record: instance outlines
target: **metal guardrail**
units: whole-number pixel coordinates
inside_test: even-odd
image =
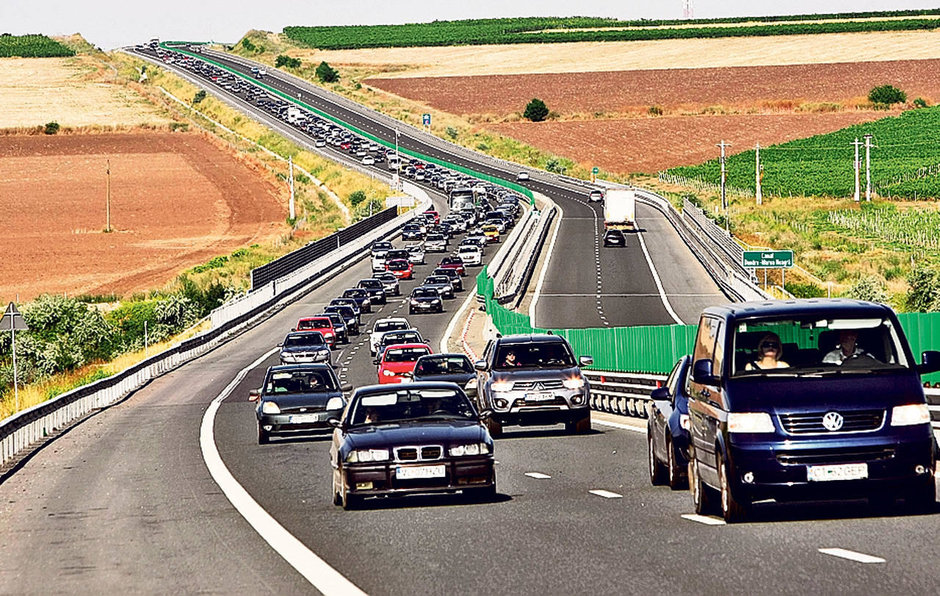
[[[619,415],[642,418],[648,418],[647,404],[651,401],[650,396],[651,391],[661,386],[665,381],[668,375],[614,372],[609,371],[584,370],[583,374],[591,384],[591,409]]]
[[[499,303],[509,303],[513,301],[517,304],[525,294],[553,221],[559,210],[553,202],[550,207],[543,209],[536,226],[528,236],[524,245],[514,260],[512,268],[500,284],[495,289],[494,296]],[[526,254],[529,258],[524,258]]]

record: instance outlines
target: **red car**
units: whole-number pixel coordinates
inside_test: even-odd
[[[439,268],[446,269],[454,269],[461,276],[466,276],[466,269],[462,259],[458,256],[449,256],[443,258],[439,265]]]
[[[422,356],[434,353],[428,345],[415,343],[398,344],[387,347],[379,358],[374,361],[378,366],[378,383],[383,384],[411,382],[416,361]]]
[[[391,259],[386,264],[386,271],[390,272],[397,277],[395,278],[409,280],[413,279],[413,264],[407,259]]]
[[[336,334],[331,320],[327,317],[304,317],[299,320],[296,327],[291,331],[319,331],[331,348],[335,346],[336,340]]]
[[[424,212],[424,216],[429,216],[433,218],[433,224],[436,225],[440,224],[440,215],[435,209],[430,209]]]

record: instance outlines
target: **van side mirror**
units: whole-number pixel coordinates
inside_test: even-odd
[[[940,351],[923,351],[921,363],[917,368],[921,374],[925,374],[940,371]]]
[[[593,365],[594,361],[593,357],[590,355],[583,355],[585,356],[580,356],[579,360],[580,366],[588,366]]]
[[[720,384],[720,380],[713,372],[713,364],[711,359],[701,359],[694,362],[693,366],[692,377],[694,382],[701,384],[713,386],[717,386]]]
[[[486,366],[486,361],[484,360],[479,360],[474,363],[474,366],[475,370],[480,371],[486,371],[487,367]]]
[[[650,395],[651,399],[657,401],[670,400],[670,393],[668,387],[664,386],[653,390]]]

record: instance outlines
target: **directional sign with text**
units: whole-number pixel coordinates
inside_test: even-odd
[[[777,251],[743,251],[743,267],[748,268],[792,268],[794,263],[792,250],[779,250]]]

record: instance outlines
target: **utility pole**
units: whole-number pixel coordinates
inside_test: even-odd
[[[757,142],[755,151],[756,161],[755,171],[756,183],[756,203],[758,206],[762,205],[762,189],[761,185],[762,181],[762,167],[760,163],[760,144]]]
[[[289,156],[289,188],[290,192],[289,203],[289,217],[293,222],[296,218],[295,209],[295,201],[294,180],[293,173],[292,156]]]
[[[870,157],[871,141],[874,135],[868,134],[864,135],[866,152],[866,201],[871,202],[871,176]]]
[[[860,202],[860,163],[859,150],[861,143],[857,137],[853,143],[855,151],[854,164],[855,181],[854,200],[856,203]]]
[[[725,216],[725,222],[726,232],[729,228],[728,219],[728,204],[726,194],[726,178],[725,155],[725,148],[731,145],[722,141],[717,146],[721,148],[720,159],[721,174],[720,181],[720,188],[722,208]]]
[[[111,232],[110,215],[110,204],[111,200],[110,181],[111,174],[110,169],[110,161],[108,158],[106,173],[107,177],[106,206],[106,232]]]

